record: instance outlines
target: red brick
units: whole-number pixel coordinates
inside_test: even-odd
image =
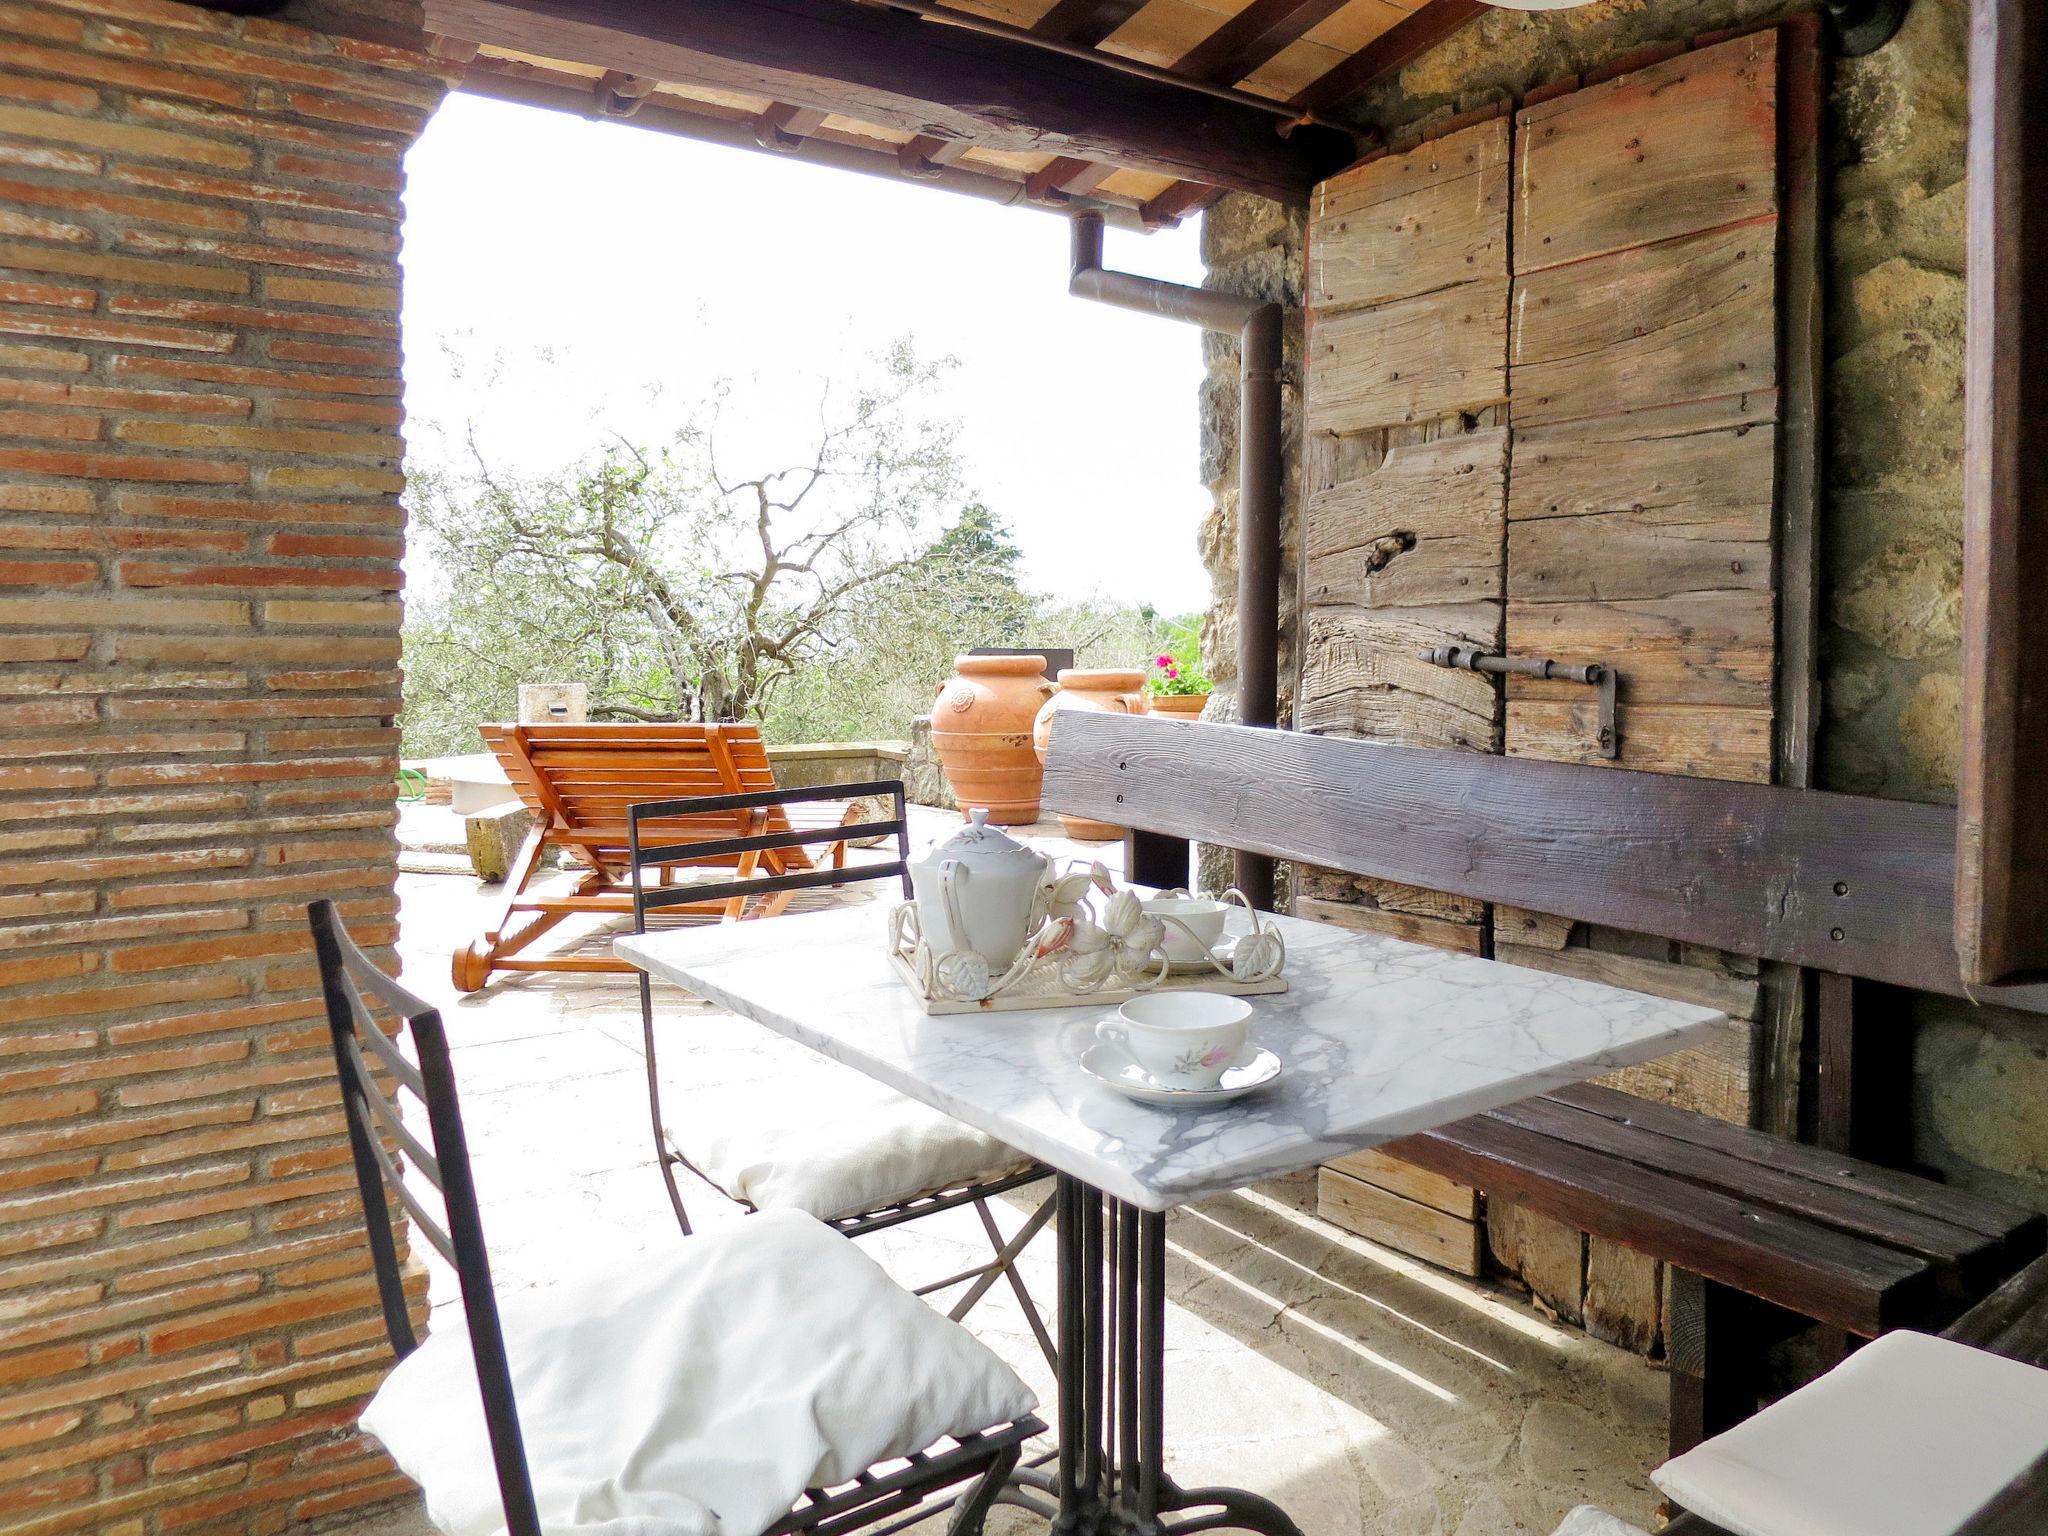
[[[49,440],[80,441],[96,441],[100,436],[101,421],[98,417],[53,412],[0,409],[0,435]]]
[[[175,565],[156,562],[122,561],[118,569],[121,584],[131,587],[340,588],[399,589],[403,578],[396,565],[373,570],[359,568],[277,565]]]
[[[62,349],[0,344],[0,366],[12,370],[44,372],[83,373],[89,369],[91,360],[83,353]],[[0,507],[7,504],[0,500]]]
[[[253,151],[241,145],[157,128],[49,112],[31,107],[0,105],[0,132],[125,155],[170,160],[228,170],[246,171],[254,162]]]
[[[28,145],[0,141],[0,165],[86,176],[97,174],[103,169],[103,162],[96,156],[46,145]]]
[[[397,281],[397,267],[390,261],[262,241],[222,239],[141,231],[122,231],[120,241],[123,246],[138,251],[203,254],[257,266],[275,266],[390,282]]]
[[[260,934],[225,939],[214,937],[114,950],[110,967],[116,972],[142,972],[219,963],[248,958],[303,953],[311,941],[304,933]],[[240,1054],[248,1054],[245,1045]]]
[[[194,67],[245,79],[269,81],[284,85],[298,85],[429,109],[438,103],[443,93],[441,86],[399,79],[373,70],[331,67],[290,58],[252,52],[186,38],[168,38],[162,44],[163,57]]]
[[[282,330],[374,339],[396,337],[396,323],[388,320],[308,313],[207,300],[116,294],[108,304],[111,313],[230,325],[252,330]],[[272,341],[271,352],[277,355],[279,343]]]
[[[396,199],[388,197],[366,198],[296,186],[253,182],[245,178],[208,175],[156,167],[119,166],[112,173],[115,180],[134,186],[175,193],[183,197],[195,197],[322,213],[397,220],[399,211]]]
[[[190,1001],[213,1001],[246,996],[250,985],[242,977],[218,974],[155,980],[144,983],[69,992],[54,996],[0,1000],[0,1023],[46,1022],[54,1018],[87,1016]],[[0,1123],[6,1123],[10,1105],[0,1105]]]
[[[178,869],[220,869],[247,866],[252,860],[246,849],[215,848],[156,852],[148,854],[48,861],[17,861],[0,863],[0,883],[21,886],[48,884],[78,884],[120,879],[137,875],[163,874]]]
[[[95,289],[15,279],[0,278],[0,304],[54,307],[81,310],[92,310],[99,296]]]
[[[89,409],[146,411],[173,414],[248,416],[253,402],[246,396],[172,390],[117,389],[67,380],[26,379],[0,375],[0,400],[60,405]]]
[[[80,478],[177,483],[246,484],[250,467],[244,462],[182,458],[159,458],[66,451],[0,448],[0,470]]]
[[[194,381],[307,392],[386,396],[397,396],[403,387],[394,377],[356,377],[193,361],[147,355],[114,357],[113,372],[117,374],[138,374],[189,379]]]
[[[100,213],[182,228],[238,233],[247,229],[247,215],[235,209],[111,192],[92,185],[45,184],[0,178],[0,203],[11,202],[61,209],[79,213]]]
[[[91,244],[95,237],[90,229],[55,219],[21,213],[0,203],[0,234],[27,237],[42,240],[65,241],[77,244]]]
[[[232,135],[238,138],[277,143],[287,143],[332,153],[383,159],[394,157],[395,145],[387,138],[323,128],[191,102],[136,96],[129,99],[131,114]]]
[[[403,188],[403,173],[395,163],[387,161],[337,160],[297,153],[280,153],[272,158],[271,168],[279,176],[343,185],[394,196]]]
[[[273,421],[295,421],[347,422],[387,427],[396,430],[401,424],[405,414],[400,404],[324,398],[305,399],[277,398],[268,402],[268,413]]]
[[[31,561],[0,560],[0,585],[37,586],[75,585],[89,583],[97,579],[98,567],[91,562]],[[5,413],[0,413],[0,422],[4,422]]]
[[[236,341],[232,333],[195,327],[118,321],[105,318],[11,312],[0,314],[0,333],[163,347],[174,351],[221,352],[229,350]]]
[[[58,107],[77,113],[94,111],[100,104],[100,93],[92,87],[57,81],[0,74],[0,98],[29,102]]]
[[[376,369],[388,372],[397,368],[401,359],[395,346],[360,346],[338,343],[304,341],[279,337],[267,341],[268,355],[279,360]]]
[[[243,733],[219,732],[195,732],[182,735],[158,734],[124,734],[116,736],[90,736],[77,734],[71,736],[26,738],[0,738],[0,757],[83,756],[114,752],[145,754],[239,751],[247,744]],[[0,866],[2,870],[20,866]]]
[[[291,113],[296,115],[411,137],[419,133],[426,121],[426,112],[374,105],[316,91],[259,86],[255,90],[255,105],[260,110]]]
[[[389,434],[338,431],[325,429],[245,425],[238,423],[131,420],[120,423],[114,435],[120,440],[146,446],[222,451],[237,450],[279,454],[392,459],[401,451],[401,440]]]
[[[217,80],[184,70],[136,63],[73,49],[9,43],[6,57],[11,65],[67,79],[152,91],[160,94],[206,100],[229,106],[244,105],[248,99],[247,88],[237,83]]]
[[[148,286],[197,289],[240,296],[250,291],[251,283],[248,273],[218,266],[54,248],[17,241],[0,243],[0,263],[28,270],[57,273]]]

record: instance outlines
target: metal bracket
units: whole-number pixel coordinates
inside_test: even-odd
[[[1419,658],[1435,666],[1499,675],[1513,674],[1569,681],[1598,688],[1599,704],[1597,746],[1602,757],[1611,760],[1619,758],[1619,740],[1617,722],[1618,675],[1612,667],[1602,663],[1568,664],[1545,658],[1515,658],[1484,652],[1475,647],[1450,645],[1420,650]]]

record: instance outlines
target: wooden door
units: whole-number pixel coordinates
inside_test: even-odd
[[[1765,782],[1772,777],[1775,620],[1773,529],[1776,471],[1778,170],[1777,35],[1762,31],[1523,109],[1516,127],[1513,317],[1510,368],[1514,436],[1508,510],[1506,643],[1510,654],[1607,663],[1621,675],[1621,764],[1636,769]],[[1506,751],[1601,764],[1591,690],[1564,682],[1516,677],[1507,682]]]
[[[1497,651],[1502,642],[1507,452],[1505,417],[1509,283],[1509,122],[1503,117],[1352,169],[1318,187],[1309,232],[1306,492],[1300,591],[1302,623],[1296,725],[1301,730],[1483,752],[1502,749],[1498,686],[1489,677],[1431,667],[1418,652],[1451,643]],[[1481,947],[1484,904],[1381,882],[1307,872],[1302,874],[1296,908],[1308,914],[1474,951]]]

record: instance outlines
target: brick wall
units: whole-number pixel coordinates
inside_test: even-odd
[[[442,62],[389,45],[152,0],[0,0],[0,1534],[275,1530],[396,1495],[404,1486],[351,1424],[385,1360],[302,917],[307,898],[332,892],[366,941],[391,938],[401,519],[397,315],[400,158],[447,84]],[[403,8],[372,0],[362,13],[386,39]]]

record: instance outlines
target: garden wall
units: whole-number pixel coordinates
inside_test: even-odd
[[[398,283],[401,156],[447,88],[448,65],[395,44],[418,39],[416,8],[384,0],[287,11],[322,31],[153,0],[25,0],[0,6],[0,686],[0,1090],[0,1528],[12,1533],[272,1532],[399,1495],[408,1487],[352,1423],[387,1360],[303,914],[309,898],[335,895],[356,932],[388,959],[393,934],[401,516]]]
[[[1966,0],[1916,0],[1902,34],[1875,56],[1837,62],[1829,143],[1826,404],[1821,541],[1824,567],[1823,698],[1819,780],[1823,787],[1892,798],[1946,801],[1953,797],[1957,738],[1961,496]],[[1541,16],[1492,9],[1358,104],[1360,119],[1396,138],[1574,75],[1603,68],[1652,44],[1778,19],[1793,8],[1764,0],[1602,0],[1579,9]],[[1909,999],[1917,1090],[1915,1154],[1967,1184],[2048,1204],[2048,1026],[1936,998]],[[1300,301],[1302,222],[1272,205],[1232,196],[1209,211],[1204,239],[1212,286]],[[1202,541],[1220,599],[1209,624],[1225,674],[1234,635],[1234,358],[1227,343],[1213,343],[1201,405],[1203,471],[1217,498]],[[1283,611],[1289,657],[1294,643],[1291,572]],[[1298,494],[1289,486],[1291,559]],[[1290,424],[1300,396],[1289,387]]]

